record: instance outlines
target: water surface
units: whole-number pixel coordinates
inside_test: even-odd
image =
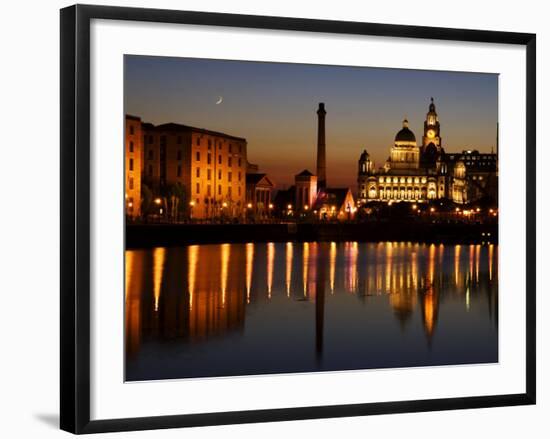
[[[498,245],[438,245],[401,243],[292,243],[279,243],[218,244],[126,251],[125,329],[126,333],[126,380],[142,380],[398,367],[498,362]]]

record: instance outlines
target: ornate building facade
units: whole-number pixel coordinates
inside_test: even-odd
[[[396,135],[388,158],[383,167],[377,170],[367,151],[363,151],[358,162],[358,200],[362,203],[374,201],[392,202],[396,201],[415,202],[427,202],[431,200],[446,198],[459,203],[468,203],[484,197],[493,197],[496,201],[498,173],[497,153],[481,154],[477,151],[464,151],[460,153],[446,153],[442,143],[440,122],[433,99],[431,99],[424,124],[422,140],[420,145],[417,144],[416,137],[409,127],[408,121],[404,119],[402,128]]]

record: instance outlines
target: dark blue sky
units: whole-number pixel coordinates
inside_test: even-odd
[[[258,164],[262,172],[269,172],[279,188],[292,183],[294,175],[306,167],[315,173],[315,161],[317,120],[316,111],[319,102],[325,102],[327,113],[326,121],[327,141],[327,178],[331,186],[355,186],[357,161],[362,150],[367,149],[378,166],[382,166],[389,153],[396,132],[400,129],[403,118],[407,117],[419,144],[430,97],[434,97],[440,121],[443,145],[447,152],[471,148],[489,152],[495,145],[498,110],[498,76],[494,74],[468,73],[275,63],[136,56],[125,56],[125,111],[153,123],[176,122],[223,132],[248,139],[248,161]],[[219,96],[223,96],[223,103],[216,105]]]

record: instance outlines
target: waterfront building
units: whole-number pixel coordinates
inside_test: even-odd
[[[273,208],[272,197],[272,192],[275,186],[269,177],[264,173],[246,173],[246,207],[248,212],[252,212],[256,218],[264,218],[269,217]]]
[[[295,176],[295,208],[298,210],[307,210],[313,206],[317,197],[318,189],[318,181],[316,176],[306,169]]]
[[[497,155],[493,153],[481,154],[477,151],[464,151],[460,153],[446,153],[442,144],[440,123],[433,98],[431,99],[425,121],[421,144],[417,145],[416,136],[410,129],[407,119],[403,120],[402,128],[396,135],[387,160],[382,168],[376,170],[366,149],[361,153],[358,163],[357,191],[358,203],[362,204],[372,201],[393,202],[397,201],[414,202],[414,203],[446,198],[459,203],[468,203],[484,197],[492,197],[496,202],[498,172]]]
[[[466,150],[459,154],[449,155],[448,162],[454,162],[451,184],[452,191],[451,196],[453,201],[459,204],[463,204],[478,200],[496,200],[498,195],[498,166],[496,154],[490,153],[480,153],[476,150]]]
[[[141,183],[142,161],[143,146],[142,141],[142,124],[140,118],[132,116],[127,116],[125,122],[125,147],[124,152],[125,156],[125,209],[127,217],[134,218],[140,215],[141,211]]]
[[[142,123],[143,145],[143,182],[164,205],[176,194],[183,194],[182,198],[186,205],[180,207],[180,214],[189,209],[189,214],[194,218],[231,217],[235,218],[243,216],[245,210],[247,157],[247,139],[222,133],[175,123],[157,125]],[[132,116],[127,116],[126,120],[131,120]],[[165,206],[168,210],[172,206]]]
[[[356,208],[355,202],[350,188],[326,188],[325,190],[320,191],[313,206],[314,211],[320,219],[327,219],[350,220],[355,216]]]

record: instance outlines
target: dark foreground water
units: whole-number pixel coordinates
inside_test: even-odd
[[[126,335],[126,380],[142,380],[378,368],[498,362],[498,245],[429,245],[410,243],[289,243],[199,245],[126,251],[125,327]]]

